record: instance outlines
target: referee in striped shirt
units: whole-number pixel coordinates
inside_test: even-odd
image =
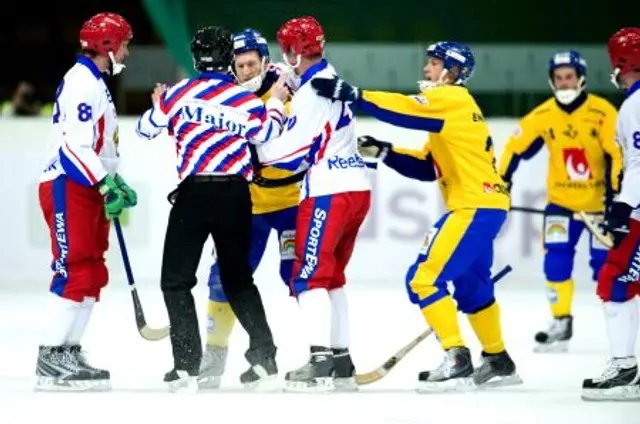
[[[195,68],[199,73],[197,77],[183,80],[171,87],[157,85],[152,95],[153,107],[145,112],[138,121],[137,132],[143,138],[155,138],[165,127],[176,144],[179,186],[170,196],[172,204],[165,240],[161,277],[161,285],[170,321],[174,368],[164,378],[171,390],[195,390],[202,354],[198,320],[191,290],[196,284],[196,273],[204,245],[208,237],[212,235],[217,251],[222,285],[231,307],[250,338],[250,346],[245,355],[251,367],[239,377],[245,385],[254,386],[277,376],[276,350],[259,292],[253,281],[249,260],[251,213],[252,206],[249,187],[253,172],[249,143],[259,144],[279,136],[282,129],[283,101],[289,94],[284,84],[284,76],[276,85],[272,99],[266,105],[252,93],[237,84],[229,74],[232,58],[232,33],[220,27],[204,27],[197,31],[190,44]]]

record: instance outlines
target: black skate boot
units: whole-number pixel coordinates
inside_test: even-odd
[[[168,386],[170,391],[176,393],[176,392],[187,393],[196,393],[198,389],[197,374],[195,373],[191,374],[187,371],[173,369],[165,374],[163,380]]]
[[[328,392],[334,390],[334,378],[335,366],[333,354],[331,349],[327,347],[317,346],[311,346],[310,351],[310,358],[308,363],[298,369],[288,372],[285,377],[285,390],[299,392]]]
[[[251,389],[259,391],[272,391],[278,389],[277,375],[278,377],[278,367],[275,359],[276,351],[275,347],[270,348],[250,349],[246,352],[245,356],[251,365],[248,370],[241,374],[240,381],[246,389]]]
[[[517,375],[515,364],[507,352],[505,351],[495,354],[490,354],[482,352],[482,365],[476,369],[473,374],[474,383],[478,386],[487,387],[493,387],[508,386],[522,384],[521,378]]]
[[[606,368],[600,377],[583,380],[582,399],[586,401],[605,401],[609,400],[620,401],[635,401],[640,400],[640,376],[637,363],[634,357],[628,358],[614,358],[608,361]]]
[[[76,359],[79,364],[88,370],[93,374],[95,389],[93,390],[98,390],[101,388],[104,390],[108,390],[110,387],[110,372],[107,370],[99,369],[92,366],[88,363],[86,356],[82,349],[80,345],[70,345],[69,349],[71,353]]]
[[[335,369],[334,372],[334,385],[335,391],[346,392],[356,391],[358,390],[355,367],[353,363],[348,349],[332,348]]]
[[[225,370],[228,353],[228,347],[210,345],[206,345],[203,355],[198,378],[198,385],[200,389],[216,389],[220,387],[221,381],[221,377]]]
[[[434,392],[442,392],[456,390],[463,391],[476,389],[473,379],[473,374],[474,370],[469,349],[465,347],[454,347],[446,351],[444,360],[440,366],[434,370],[424,371],[420,372],[419,377],[419,383],[417,391],[421,393]]]
[[[37,378],[35,391],[88,391],[95,390],[94,385],[94,373],[80,364],[76,358],[71,352],[68,346],[40,346],[36,369],[36,374]]]
[[[572,337],[573,333],[572,328],[573,318],[570,314],[566,316],[558,317],[554,318],[549,328],[545,331],[538,332],[535,336],[536,345],[534,348],[534,352],[538,353],[557,352],[566,352],[568,349],[568,342]]]

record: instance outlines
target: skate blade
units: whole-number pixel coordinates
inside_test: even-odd
[[[277,374],[268,376],[262,378],[257,381],[243,384],[244,388],[247,390],[255,392],[274,392],[281,391],[281,387],[279,383]]]
[[[198,383],[198,388],[201,390],[211,390],[218,389],[221,384],[221,376],[205,376],[201,377],[198,377],[197,381]]]
[[[476,385],[480,388],[491,388],[513,386],[523,384],[523,382],[519,375],[515,374],[507,376],[497,376],[493,377],[486,382],[481,384]]]
[[[607,389],[582,389],[581,399],[585,401],[595,402],[602,401],[640,401],[640,385],[634,385],[632,386],[620,386]]]
[[[198,390],[198,386],[197,377],[185,377],[166,383],[171,393],[183,393],[187,394],[196,393]]]
[[[327,393],[335,391],[334,379],[330,377],[325,377],[323,378],[316,378],[309,381],[297,381],[285,380],[284,392],[288,392],[309,393]]]
[[[339,392],[355,392],[359,391],[357,382],[355,377],[349,377],[345,378],[334,378],[334,391]]]
[[[419,393],[441,393],[457,391],[460,392],[467,392],[475,390],[477,387],[472,377],[466,377],[464,378],[456,378],[438,382],[419,382],[415,390]]]
[[[546,344],[540,343],[536,344],[533,350],[534,353],[563,353],[568,352],[568,341],[556,341],[551,343]]]
[[[38,392],[48,392],[65,391],[70,392],[107,391],[111,390],[110,380],[60,380],[55,377],[38,376],[34,390]]]

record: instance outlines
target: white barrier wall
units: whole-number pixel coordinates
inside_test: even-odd
[[[38,205],[37,182],[49,145],[50,123],[48,119],[26,118],[22,119],[0,119],[0,217],[0,288],[26,288],[45,287],[50,278],[50,258],[48,233]],[[371,212],[360,235],[347,275],[359,284],[373,282],[393,285],[403,283],[405,272],[419,250],[429,227],[442,212],[443,208],[439,192],[435,184],[411,181],[382,166],[375,176],[375,188]],[[166,199],[167,193],[175,187],[175,147],[168,137],[162,136],[152,141],[138,139],[134,132],[135,118],[122,118],[120,125],[121,173],[138,192],[139,204],[130,214],[125,225],[125,235],[136,280],[143,284],[158,284],[166,222],[170,206]],[[541,287],[543,279],[540,229],[542,221],[540,216],[512,213],[497,244],[495,267],[509,263],[515,268],[507,287]],[[544,207],[547,152],[543,150],[533,160],[523,163],[516,175],[513,193],[513,205]],[[421,148],[425,134],[400,129],[369,119],[358,119],[358,132],[397,142],[400,146]],[[278,250],[273,236],[256,279],[278,279]],[[508,119],[489,120],[498,155],[516,122]],[[587,264],[585,234],[576,261],[575,279],[585,282],[580,286],[590,289],[591,274]],[[113,281],[120,280],[125,284],[123,269],[115,235],[112,230],[111,249],[107,257]],[[211,246],[209,242],[203,255],[198,277],[206,278]]]

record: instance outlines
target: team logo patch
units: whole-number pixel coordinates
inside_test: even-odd
[[[585,181],[591,179],[591,173],[584,149],[580,148],[567,148],[563,150],[563,155],[565,163],[565,167],[570,181]]]
[[[545,243],[549,244],[552,243],[567,243],[569,240],[569,217],[565,216],[546,216],[545,219]]]
[[[425,239],[423,245],[420,250],[419,254],[422,255],[426,255],[439,231],[439,230],[440,229],[435,227],[430,229],[429,233],[425,236]]]
[[[280,252],[281,260],[291,260],[295,259],[295,230],[286,230],[281,233],[280,240]]]

